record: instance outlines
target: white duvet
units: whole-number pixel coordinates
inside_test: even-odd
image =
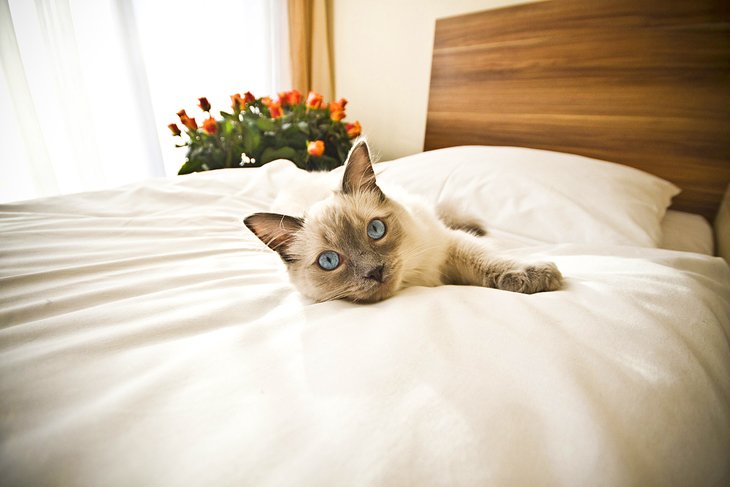
[[[384,302],[366,306],[334,301],[316,305],[301,299],[288,282],[283,264],[240,221],[249,213],[266,209],[293,178],[328,177],[301,173],[287,162],[275,162],[261,169],[224,170],[144,183],[117,189],[0,206],[0,484],[14,486],[447,486],[728,485],[730,481],[730,270],[723,260],[693,253],[607,244],[542,243],[495,230],[497,244],[513,255],[554,260],[567,278],[564,290],[528,296],[478,287],[411,288]]]

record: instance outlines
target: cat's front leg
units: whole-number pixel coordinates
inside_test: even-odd
[[[562,285],[562,275],[556,265],[550,262],[524,263],[491,255],[483,246],[471,241],[457,241],[453,245],[443,273],[449,284],[477,285],[509,291],[530,294],[541,292],[558,290]]]

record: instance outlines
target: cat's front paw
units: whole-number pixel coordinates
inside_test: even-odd
[[[541,292],[557,290],[561,288],[563,279],[561,273],[555,264],[550,262],[545,262],[527,265],[522,269],[508,271],[501,275],[497,280],[497,288],[509,291],[530,294]]]

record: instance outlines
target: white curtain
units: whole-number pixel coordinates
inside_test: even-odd
[[[105,188],[145,178],[175,174],[184,160],[185,149],[178,149],[166,125],[177,121],[176,112],[184,107],[189,115],[201,117],[196,98],[206,96],[213,105],[213,114],[230,106],[230,94],[251,91],[258,96],[271,95],[290,87],[285,0],[88,0],[0,0],[0,201],[9,201],[63,193]]]

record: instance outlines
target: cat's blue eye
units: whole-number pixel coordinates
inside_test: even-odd
[[[382,221],[377,219],[374,219],[369,222],[367,229],[367,233],[369,237],[376,240],[382,238],[385,234],[386,230],[386,226]]]
[[[318,258],[318,264],[322,269],[327,271],[336,269],[339,265],[340,261],[339,255],[333,251],[325,251],[320,254]]]

